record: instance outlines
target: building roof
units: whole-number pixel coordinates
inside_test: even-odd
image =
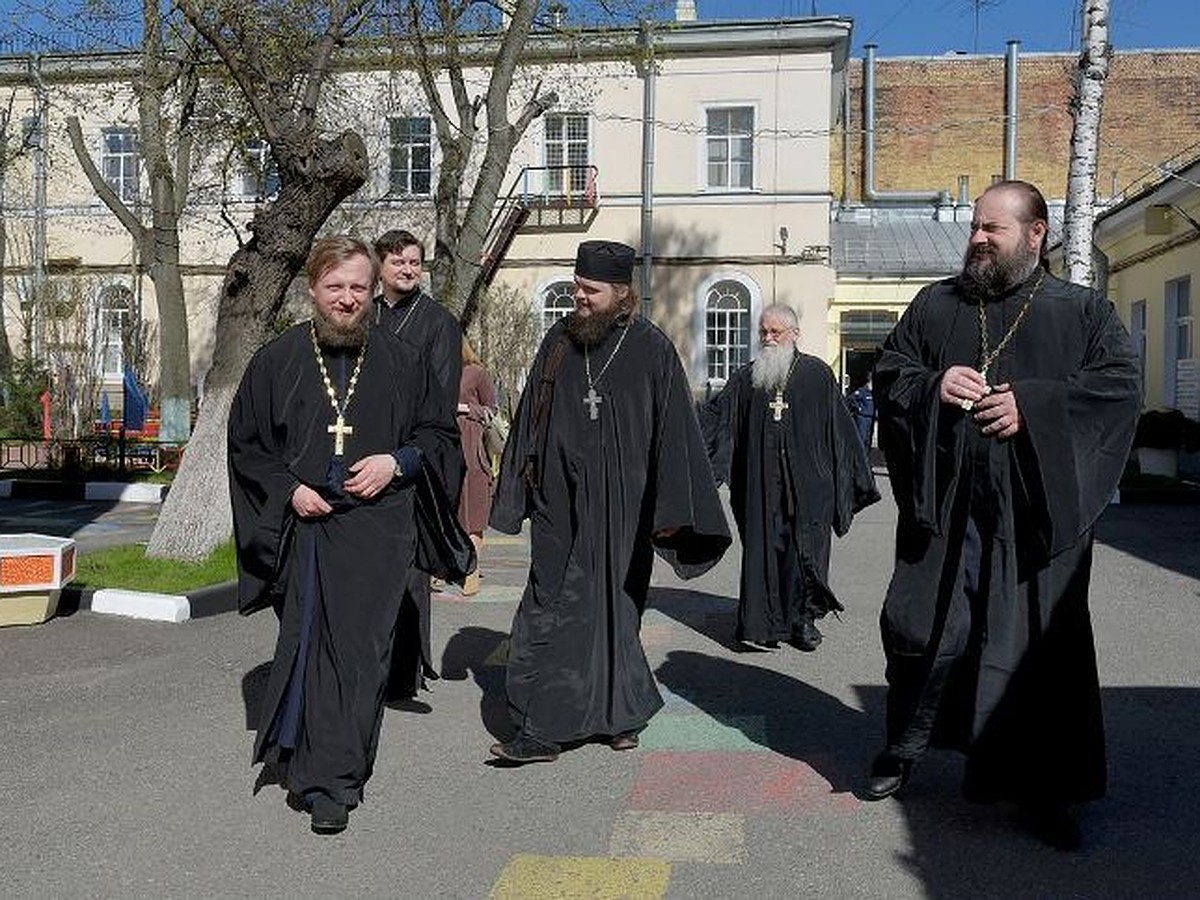
[[[880,275],[947,276],[955,273],[961,268],[963,252],[969,236],[970,221],[937,221],[927,211],[924,218],[864,218],[831,222],[831,265],[839,275]]]

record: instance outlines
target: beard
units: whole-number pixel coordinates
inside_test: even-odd
[[[769,346],[761,346],[759,356],[751,363],[751,379],[755,388],[771,391],[780,390],[785,387],[793,359],[794,347],[788,344]]]
[[[594,312],[584,318],[577,311],[569,314],[566,318],[566,331],[573,342],[582,347],[590,347],[598,345],[616,325],[622,324],[628,316],[628,311],[620,306],[615,306],[610,310],[603,313]]]
[[[334,321],[315,304],[313,310],[313,322],[319,344],[328,349],[353,349],[361,347],[366,341],[369,329],[368,313],[371,307],[364,305],[359,314],[352,322],[345,324]]]
[[[1040,262],[1039,253],[1023,242],[1013,251],[1004,254],[985,244],[970,245],[964,256],[964,264],[958,282],[967,298],[975,302],[985,302],[996,299],[1012,288],[1028,279]]]

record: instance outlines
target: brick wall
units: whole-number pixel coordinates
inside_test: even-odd
[[[947,190],[955,197],[959,174],[969,175],[972,198],[1003,171],[1004,133],[1004,57],[876,58],[876,140],[875,187],[879,190]],[[1152,166],[1177,155],[1188,157],[1200,154],[1200,50],[1116,53],[1106,82],[1097,188],[1101,197],[1158,179]],[[1018,138],[1017,177],[1036,183],[1050,199],[1065,195],[1072,120],[1067,107],[1073,94],[1072,76],[1077,64],[1077,54],[1025,54],[1018,60]],[[862,195],[862,59],[850,61],[851,105],[850,135],[851,157],[848,200],[860,200]],[[831,143],[831,189],[835,198],[843,198],[843,136],[838,128]]]

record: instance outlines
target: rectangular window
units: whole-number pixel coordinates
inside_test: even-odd
[[[136,202],[138,197],[139,165],[136,128],[109,128],[102,131],[101,172],[105,180],[121,200],[127,203]]]
[[[743,190],[753,189],[754,184],[754,154],[753,150],[754,112],[753,107],[721,107],[707,109],[706,138],[707,187]]]
[[[431,194],[432,172],[432,142],[431,121],[430,117],[395,117],[389,119],[390,139],[390,191],[395,194],[410,195],[427,195]]]
[[[241,183],[241,195],[249,199],[262,200],[274,198],[278,193],[280,183],[278,169],[271,153],[270,145],[264,140],[253,139],[246,142],[242,150],[243,168]]]
[[[547,169],[546,193],[559,195],[567,193],[576,194],[584,192],[587,187],[589,159],[589,121],[586,113],[554,113],[545,115],[545,165]]]
[[[1179,362],[1193,358],[1193,336],[1194,325],[1190,299],[1190,276],[1166,281],[1164,293],[1165,306],[1164,327],[1164,405],[1168,408],[1177,408],[1179,389]]]
[[[1131,311],[1130,334],[1138,356],[1142,387],[1144,393],[1146,358],[1147,302],[1143,300],[1134,301],[1131,305]]]

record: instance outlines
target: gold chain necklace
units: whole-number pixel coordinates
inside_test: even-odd
[[[589,351],[587,346],[584,347],[585,365],[585,372],[588,384],[588,393],[584,396],[583,403],[589,407],[589,420],[596,420],[598,416],[598,407],[603,398],[595,391],[595,385],[603,376],[617,354],[621,347],[632,321],[632,316],[624,327],[614,349],[598,374],[593,378],[591,372]]]
[[[315,355],[326,393],[336,416],[335,422],[327,427],[327,433],[334,435],[334,456],[342,456],[344,452],[344,437],[353,434],[353,427],[345,424],[345,412],[354,393],[364,359],[368,341],[365,337],[359,352],[354,369],[348,384],[345,398],[339,403],[336,393],[326,367],[317,338],[315,322],[310,322],[310,334]]]
[[[980,373],[986,381],[989,368],[1010,341],[1023,321],[1030,307],[1034,297],[1041,285],[1045,275],[1044,267],[1040,272],[1039,277],[1027,296],[1018,313],[1017,317],[994,349],[989,350],[989,341],[986,311],[986,304],[981,300],[978,305],[978,312],[980,332]]]

